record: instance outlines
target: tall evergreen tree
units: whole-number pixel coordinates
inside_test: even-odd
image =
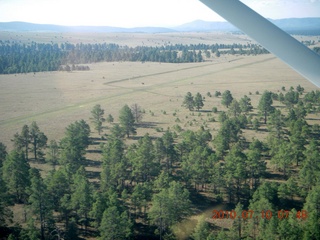
[[[203,102],[203,98],[201,94],[198,92],[195,97],[194,100],[194,106],[197,110],[198,111],[204,106]]]
[[[21,134],[17,133],[14,135],[14,139],[12,139],[12,140],[14,144],[15,149],[19,151],[24,151],[26,160],[28,160],[28,156],[30,140],[30,136],[29,129],[28,125],[24,125],[22,129]]]
[[[84,120],[80,120],[73,123],[69,125],[66,129],[65,133],[65,137],[61,140],[60,145],[61,150],[60,159],[60,164],[66,165],[69,164],[75,173],[82,163],[84,159],[85,151],[89,144],[90,140],[89,136],[90,134],[90,128],[88,124]]]
[[[188,190],[184,189],[180,183],[173,181],[168,189],[163,189],[158,193],[153,195],[152,202],[152,206],[149,212],[149,216],[151,223],[157,226],[160,236],[160,240],[163,235],[172,225],[180,220],[189,213],[190,203]]]
[[[130,133],[135,134],[136,132],[134,125],[135,121],[134,117],[131,110],[128,106],[129,105],[125,105],[120,111],[119,115],[119,119],[121,127],[123,128],[125,133],[126,133],[127,137],[129,137]]]
[[[132,223],[128,216],[127,212],[124,212],[120,213],[117,208],[118,207],[112,206],[111,206],[104,211],[100,227],[99,227],[101,239],[106,240],[116,240],[129,239],[129,238],[132,234]]]
[[[4,162],[3,167],[3,178],[7,185],[9,193],[13,195],[17,202],[24,202],[26,199],[26,188],[30,185],[29,172],[30,166],[26,159],[24,154],[13,149],[7,156]]]
[[[274,107],[272,106],[273,102],[272,97],[272,92],[266,91],[262,94],[262,95],[259,102],[258,107],[260,114],[263,115],[264,119],[264,122],[266,125],[267,121],[267,116],[274,111]]]
[[[124,152],[125,148],[124,144],[122,140],[117,138],[111,138],[106,144],[102,146],[103,166],[101,174],[101,188],[104,192],[109,189],[116,189],[119,187],[123,187],[124,182],[127,176],[126,170],[128,166],[127,159]]]
[[[198,221],[197,225],[196,226],[192,235],[192,238],[195,240],[200,240],[207,239],[207,238],[209,235],[210,231],[210,227],[208,221],[207,223],[204,216],[202,216]]]
[[[188,92],[184,98],[184,100],[182,106],[186,107],[186,108],[190,110],[188,111],[192,111],[194,109],[195,101],[194,103],[194,98],[191,93],[192,92]]]
[[[278,139],[282,139],[284,134],[284,128],[285,124],[284,121],[284,117],[279,109],[277,109],[271,114],[270,119],[268,123],[268,127],[273,136],[274,136]]]
[[[5,227],[7,224],[12,222],[13,214],[10,208],[9,209],[10,197],[8,194],[8,190],[6,184],[6,183],[3,179],[1,166],[0,168],[0,228],[3,227]]]
[[[230,91],[228,90],[227,90],[223,92],[222,97],[221,103],[228,108],[230,105],[233,99],[233,97]]]
[[[309,145],[304,152],[305,159],[303,163],[302,162],[302,167],[300,171],[299,170],[299,175],[300,183],[303,189],[307,192],[311,190],[313,186],[319,185],[320,183],[320,155],[319,150],[316,144],[315,140],[312,140]]]
[[[46,147],[47,142],[47,138],[43,132],[41,132],[36,122],[34,122],[36,121],[32,122],[30,129],[30,141],[32,145],[32,148],[35,160],[37,160],[39,154],[41,158],[43,156],[43,152],[40,150]]]
[[[230,105],[229,109],[229,113],[232,117],[236,118],[237,117],[241,114],[242,111],[238,101],[235,99],[233,99]]]
[[[283,140],[281,140],[280,142],[279,140],[279,145],[277,146],[278,150],[276,150],[274,155],[272,157],[271,161],[274,165],[282,170],[284,177],[286,177],[289,171],[288,167],[292,164],[293,156],[293,152],[292,145],[287,142]]]
[[[38,170],[35,169],[31,179],[31,184],[27,191],[29,195],[28,202],[29,202],[32,213],[36,215],[38,220],[39,220],[40,226],[41,239],[45,239],[45,232],[47,225],[48,220],[53,217],[52,216],[52,203],[50,200],[48,193],[47,188],[42,179]]]
[[[104,111],[101,107],[100,104],[96,104],[91,111],[92,117],[91,119],[95,129],[96,131],[97,129],[99,136],[102,131],[102,124],[105,120],[103,116],[104,115]]]
[[[7,153],[6,147],[1,141],[0,143],[0,169],[3,165],[3,161],[6,159]]]
[[[300,213],[299,218],[304,217],[303,219],[306,221],[304,231],[304,238],[302,239],[320,239],[320,185],[317,185],[312,188],[307,197],[304,206],[305,214],[302,210]]]
[[[51,140],[48,146],[48,149],[46,157],[46,161],[53,165],[54,169],[56,164],[57,166],[59,159],[59,147],[58,143],[54,140]]]
[[[244,97],[240,99],[239,103],[241,111],[245,113],[247,113],[251,111],[252,111],[253,108],[251,103],[251,99],[246,95],[244,95]]]
[[[147,133],[143,138],[139,140],[136,150],[130,159],[132,167],[132,175],[136,181],[140,181],[144,182],[149,180],[153,176],[157,176],[159,172],[159,162],[156,161],[154,151],[154,147],[150,137]]]
[[[89,214],[91,210],[92,206],[92,189],[90,184],[88,180],[85,175],[85,170],[83,166],[78,169],[77,173],[73,176],[73,181],[71,199],[71,203],[72,207],[78,215],[80,219],[80,222],[84,224],[85,228],[86,229],[87,229],[89,217]]]
[[[249,145],[249,150],[246,155],[247,155],[247,158],[246,165],[248,169],[248,174],[251,179],[251,187],[254,191],[258,186],[260,178],[265,174],[266,170],[266,164],[264,160],[262,158],[262,148],[261,143],[259,140],[255,140]]]

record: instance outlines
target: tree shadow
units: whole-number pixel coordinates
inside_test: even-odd
[[[92,179],[99,179],[100,177],[100,172],[94,171],[86,171],[87,178]]]
[[[142,223],[139,223],[135,222],[134,227],[137,233],[135,234],[133,239],[140,240],[158,240],[159,238],[160,237],[154,234],[156,227],[154,226],[146,225]]]
[[[137,124],[136,123],[137,127],[144,128],[154,128],[160,123],[152,122],[142,122]]]
[[[103,152],[99,149],[90,149],[85,151],[88,153],[96,153],[100,154]]]
[[[90,167],[101,167],[102,163],[101,161],[92,160],[88,159],[85,159],[83,162],[85,166]]]
[[[100,138],[90,138],[90,145],[99,145],[107,140],[103,138],[105,138],[106,137],[102,137]]]
[[[135,136],[131,136],[127,139],[129,139],[133,140],[138,141],[144,137],[145,136],[139,136],[133,135]],[[160,137],[153,136],[149,136],[150,139],[154,141],[155,140],[159,138]]]
[[[318,118],[313,118],[309,117],[304,119],[309,120],[315,120],[315,121],[320,119]]]
[[[267,172],[264,174],[264,176],[266,179],[277,180],[287,180],[285,176],[281,173]]]

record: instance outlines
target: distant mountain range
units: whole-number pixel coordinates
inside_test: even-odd
[[[0,22],[0,31],[32,32],[104,32],[109,33],[113,32],[117,33],[122,32],[133,33],[131,32],[142,33],[157,33],[180,32],[211,32],[218,31],[237,32],[239,30],[231,24],[227,22],[213,22],[198,20],[178,26],[170,28],[154,27],[123,28],[107,26],[66,26],[47,24],[36,24],[24,22]],[[290,33],[303,34],[315,34],[320,35],[320,18],[288,18],[290,19],[269,20],[282,29]]]

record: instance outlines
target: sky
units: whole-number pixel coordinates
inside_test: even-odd
[[[0,22],[20,21],[36,23],[51,24],[74,26],[103,26],[126,27],[144,27],[148,26],[163,27],[171,27],[176,26],[196,20],[215,21],[226,21],[197,0],[107,0],[8,0],[0,0]],[[304,17],[320,17],[320,0],[240,0],[244,3],[265,17],[274,19],[289,18],[295,17],[299,18]]]

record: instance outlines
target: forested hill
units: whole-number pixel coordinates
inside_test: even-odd
[[[73,70],[65,65],[84,64],[98,62],[127,61],[142,61],[176,63],[197,62],[201,62],[205,59],[209,59],[213,57],[218,57],[222,54],[243,54],[247,55],[254,54],[264,54],[269,52],[257,44],[219,44],[207,45],[203,44],[193,45],[184,45],[180,44],[157,47],[139,46],[135,47],[121,46],[114,44],[76,44],[64,43],[60,44],[54,43],[49,44],[39,43],[22,44],[14,41],[0,41],[0,74],[8,74],[34,72],[65,70]]]
[[[224,31],[239,31],[238,29],[228,22],[217,22],[197,20],[192,22],[169,28],[159,27],[152,27],[124,28],[109,26],[65,26],[49,24],[38,24],[23,22],[4,22],[0,23],[0,31],[15,31],[19,32],[23,31],[42,32],[101,32],[107,33],[123,32],[136,32],[153,33],[176,32],[201,32]],[[319,35],[320,31],[320,18],[289,18],[287,19],[268,19],[273,23],[282,29],[292,34],[296,34]]]

